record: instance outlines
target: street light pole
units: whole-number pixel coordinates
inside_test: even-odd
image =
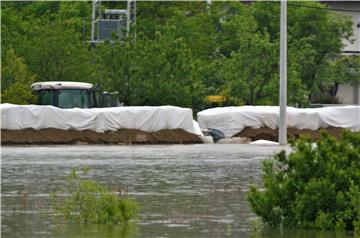
[[[91,27],[91,44],[93,44],[95,40],[95,25],[96,9],[96,1],[98,0],[93,0],[92,5],[92,12]]]
[[[281,0],[281,7],[280,38],[280,94],[279,101],[280,105],[279,131],[279,145],[287,145],[287,118],[286,114],[287,100],[287,0]]]

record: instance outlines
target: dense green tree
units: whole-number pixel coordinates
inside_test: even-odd
[[[259,2],[248,4],[237,2],[213,2],[210,6],[204,2],[137,2],[137,26],[131,29],[137,32],[136,43],[133,34],[120,42],[98,44],[95,48],[91,48],[88,42],[90,33],[91,2],[7,2],[2,4],[2,59],[4,63],[8,50],[13,49],[17,56],[21,58],[31,74],[36,75],[38,81],[53,80],[69,80],[99,83],[105,91],[119,91],[119,99],[127,105],[158,105],[171,104],[189,107],[199,110],[206,106],[205,96],[220,94],[229,97],[228,105],[257,104],[277,104],[278,99],[279,43],[279,2]],[[355,57],[340,57],[343,37],[349,37],[351,33],[351,23],[348,19],[338,16],[332,12],[308,7],[317,7],[326,8],[325,4],[314,2],[303,2],[297,5],[289,2],[288,13],[288,86],[289,104],[303,106],[309,103],[310,96],[316,94],[325,95],[330,89],[330,96],[334,98],[338,84],[345,82],[356,82],[356,72],[359,72],[359,60]],[[101,8],[124,8],[126,4],[122,2],[104,2]],[[3,81],[3,92],[16,81]]]
[[[220,33],[217,39],[220,57],[217,58],[216,68],[211,75],[207,74],[208,84],[212,84],[211,78],[219,90],[217,92],[229,97],[231,103],[236,105],[247,104],[277,104],[278,100],[279,54],[279,40],[274,40],[270,33],[258,25],[263,23],[257,19],[253,9],[259,8],[256,4],[252,5],[247,5],[236,3],[229,3],[224,5],[215,5],[216,13],[222,12],[227,17],[222,17],[220,22],[217,23],[217,28]],[[288,75],[289,77],[288,84],[289,92],[289,104],[294,105],[305,105],[307,100],[305,87],[301,83],[300,76],[297,68],[298,64],[293,63],[289,65]],[[296,58],[295,52],[291,52],[290,58]],[[276,6],[271,3],[270,6]]]
[[[331,72],[336,56],[337,58],[341,52],[343,38],[350,39],[352,31],[351,29],[352,25],[351,19],[328,10],[326,5],[318,2],[302,2],[300,4],[288,2],[288,44],[289,64],[296,72],[297,80],[301,80],[304,92],[309,99],[312,94],[319,92],[324,95],[328,92],[322,90],[324,86],[334,82],[332,77],[326,77],[319,72],[324,71]],[[279,42],[279,3],[276,2],[258,3],[253,4],[253,14],[256,20],[259,24],[259,30],[269,32],[272,41]],[[290,73],[289,81],[295,80]],[[349,80],[344,78],[342,82]],[[321,11],[319,8],[326,9]],[[337,76],[341,77],[341,74]]]
[[[3,63],[1,72],[2,78],[2,83],[5,87],[1,94],[1,101],[16,104],[25,104],[34,103],[34,97],[29,89],[31,84],[31,83],[35,82],[35,75],[33,75],[29,72],[28,67],[24,63],[23,59],[18,57],[12,48],[6,52],[6,59]]]
[[[43,23],[48,27],[37,26],[33,27],[32,31],[33,35],[32,40],[24,44],[20,52],[25,55],[30,69],[36,74],[41,81],[87,81],[91,80],[93,69],[89,56],[87,43],[81,41],[81,35],[70,28],[65,27],[58,21],[50,22]]]
[[[169,104],[190,107],[197,105],[204,99],[201,77],[197,72],[202,66],[201,60],[195,58],[192,51],[184,41],[184,39],[168,32],[164,34],[157,32],[155,40],[148,40],[146,36],[140,34],[138,37],[136,48],[131,46],[128,41],[125,45],[117,44],[106,44],[99,47],[96,50],[101,56],[102,63],[105,67],[103,71],[103,80],[107,88],[115,89],[119,91],[120,99],[128,105],[165,105]]]
[[[265,189],[259,189],[253,186],[250,190],[248,199],[254,212],[262,218],[263,222],[271,226],[281,227],[330,230],[352,230],[358,233],[360,228],[360,132],[343,131],[341,139],[338,140],[324,132],[316,143],[309,139],[302,138],[292,143],[292,151],[289,155],[284,151],[277,154],[273,160],[266,160],[263,164],[263,180]]]
[[[49,80],[63,80],[86,81],[91,80],[94,67],[91,64],[89,56],[89,47],[87,43],[82,41],[81,28],[82,17],[85,13],[90,10],[90,6],[79,3],[56,3],[37,2],[30,4],[21,2],[15,5],[18,9],[14,9],[6,5],[3,10],[3,16],[2,31],[3,35],[2,39],[3,49],[13,48],[25,61],[31,71],[38,76],[38,80],[42,81]],[[88,6],[88,10],[83,8]]]
[[[317,77],[327,79],[327,84],[321,84],[317,91],[318,91],[317,96],[321,96],[323,101],[330,103],[339,103],[336,97],[339,85],[342,83],[347,83],[351,84],[356,85],[360,84],[360,55],[343,55],[331,60],[327,60],[325,65],[319,69]],[[328,94],[322,93],[328,91]]]

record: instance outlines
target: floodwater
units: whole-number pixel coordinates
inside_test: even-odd
[[[2,172],[1,219],[2,237],[285,237],[343,237],[347,235],[327,232],[270,229],[256,230],[253,225],[258,218],[251,211],[246,199],[250,184],[261,185],[261,164],[264,159],[269,159],[275,153],[281,150],[289,150],[289,147],[252,145],[216,144],[196,145],[123,146],[57,146],[35,147],[2,147]],[[79,169],[89,165],[91,178],[137,200],[141,207],[140,217],[133,225],[125,227],[109,227],[105,225],[73,225],[56,222],[49,206],[49,193],[58,189],[66,184],[66,179],[73,168]]]

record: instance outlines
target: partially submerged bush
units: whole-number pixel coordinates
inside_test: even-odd
[[[322,229],[353,230],[360,230],[360,132],[354,132],[344,131],[339,141],[323,132],[320,139],[315,144],[309,139],[302,138],[292,143],[293,152],[288,155],[283,151],[276,155],[274,160],[266,160],[263,164],[264,175],[263,179],[265,188],[263,191],[252,186],[248,198],[254,212],[261,217],[266,224],[273,226],[279,226]]]
[[[50,201],[51,199],[51,204],[56,213],[58,213],[63,216],[66,221],[77,223],[118,224],[125,223],[136,216],[138,211],[138,206],[136,202],[130,199],[124,199],[113,193],[106,187],[94,181],[81,178],[78,174],[75,169],[74,169],[68,178],[67,185],[58,192],[51,194]],[[85,167],[82,172],[86,175],[89,170]]]

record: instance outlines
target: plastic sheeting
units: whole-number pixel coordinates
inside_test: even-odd
[[[231,137],[242,131],[246,127],[250,127],[256,129],[263,127],[267,127],[275,129],[279,126],[279,106],[242,106],[240,107],[234,107],[214,108],[205,110],[198,113],[197,116],[200,127],[203,129],[211,128],[220,130],[224,133],[226,137]],[[340,106],[338,107],[308,108],[301,108],[287,107],[287,123],[288,127],[294,127],[300,129],[307,129],[316,130],[320,128],[325,128],[329,126],[347,128],[353,130],[360,130],[360,106]]]
[[[261,146],[266,145],[270,145],[268,146],[275,145],[279,145],[279,143],[277,142],[266,140],[257,140],[253,142],[248,143],[250,144],[259,145],[263,145]]]
[[[201,131],[197,124],[193,120],[192,110],[187,108],[182,108],[173,106],[143,107],[138,106],[130,107],[97,108],[89,109],[82,109],[78,108],[66,109],[62,109],[50,106],[26,105],[0,104],[1,116],[1,128],[4,129],[16,130],[30,128],[36,129],[53,128],[67,130],[67,129],[86,130],[92,130],[97,132],[114,131],[122,128],[131,129],[136,129],[144,131],[153,132],[165,129],[183,129],[193,134],[202,135]]]

